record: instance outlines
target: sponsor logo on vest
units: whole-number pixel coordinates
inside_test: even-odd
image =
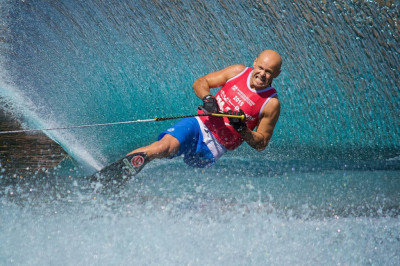
[[[229,105],[234,106],[234,105],[230,98],[228,97],[227,96],[224,91],[221,91],[220,95],[217,95],[216,98],[217,101],[219,106],[220,110],[224,110],[227,111],[225,107],[225,103],[227,103]]]
[[[251,106],[254,106],[255,104],[250,98],[237,87],[237,85],[234,85],[230,88],[234,91],[248,104]],[[235,101],[237,101],[236,99]]]

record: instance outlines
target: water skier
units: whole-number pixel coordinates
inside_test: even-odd
[[[234,150],[244,141],[256,150],[261,151],[266,148],[271,138],[280,114],[280,104],[276,90],[272,86],[272,81],[280,74],[282,62],[281,56],[274,50],[265,50],[255,58],[252,68],[239,64],[229,66],[223,69],[206,75],[197,79],[193,84],[194,93],[204,102],[198,113],[208,112],[213,113],[224,112],[229,114],[240,115],[245,114],[246,119],[208,116],[186,118],[179,121],[172,127],[161,133],[157,141],[147,146],[136,149],[129,153],[133,167],[138,169],[136,173],[141,170],[145,163],[156,158],[172,158],[183,155],[185,164],[195,167],[207,167],[212,165],[228,150]],[[211,93],[210,88],[222,87],[214,97]]]

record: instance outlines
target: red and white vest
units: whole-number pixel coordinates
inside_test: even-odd
[[[253,69],[249,67],[236,76],[228,80],[223,87],[219,90],[215,96],[219,106],[220,110],[226,112],[230,110],[234,111],[237,110],[242,109],[246,115],[246,122],[248,129],[253,130],[257,125],[262,111],[264,107],[271,98],[277,95],[276,91],[273,87],[269,87],[262,90],[255,90],[250,87],[250,79]],[[204,116],[200,118],[204,124],[212,133],[219,142],[228,150],[232,150],[240,146],[243,141],[243,139],[239,133],[229,124],[228,118],[215,117],[209,116]],[[203,111],[199,111],[198,113],[203,113]]]

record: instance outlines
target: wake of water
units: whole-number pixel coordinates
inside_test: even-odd
[[[1,243],[0,260],[6,264],[12,263],[32,265],[39,264],[140,264],[249,265],[279,264],[286,265],[300,265],[373,264],[396,265],[399,259],[400,226],[398,201],[400,188],[398,171],[368,171],[360,165],[343,165],[343,170],[334,170],[328,163],[324,166],[291,162],[286,166],[267,161],[268,177],[265,171],[266,164],[234,158],[230,160],[222,160],[222,165],[206,170],[194,170],[177,160],[161,160],[150,165],[142,171],[139,177],[129,183],[116,194],[93,193],[92,185],[80,178],[60,178],[58,174],[32,177],[13,186],[8,185],[1,195],[1,223],[6,229],[0,231]],[[228,167],[233,164],[239,169],[247,165],[250,170],[232,172]]]

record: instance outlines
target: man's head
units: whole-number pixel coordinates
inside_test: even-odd
[[[272,50],[265,50],[259,54],[255,59],[253,64],[254,70],[250,79],[250,85],[253,89],[260,90],[266,88],[271,85],[273,79],[280,74],[280,70],[282,63],[282,59],[278,53]]]

